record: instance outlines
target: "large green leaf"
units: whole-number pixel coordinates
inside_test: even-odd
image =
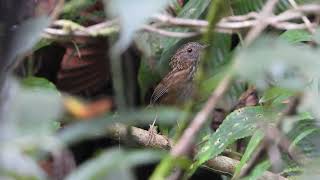
[[[158,160],[162,157],[163,153],[155,151],[147,150],[131,151],[127,152],[121,149],[116,148],[105,151],[98,156],[81,165],[78,169],[72,172],[66,179],[69,180],[86,180],[91,179],[89,180],[110,179],[124,179],[122,180],[134,179],[131,170],[135,166],[141,164],[152,163]]]
[[[259,11],[264,5],[266,1],[267,0],[233,0],[232,2],[232,6],[234,11],[236,15],[249,13],[250,12],[255,11]],[[279,0],[279,4],[278,2],[276,9],[276,12],[281,12],[286,10],[292,7],[288,0]],[[317,0],[294,0],[299,4],[303,4],[313,2],[317,2]]]
[[[210,136],[206,143],[200,146],[198,153],[196,156],[196,161],[192,168],[195,168],[201,165],[210,159],[216,156],[222,152],[227,146],[233,143],[238,139],[246,137],[252,135],[257,129],[257,123],[262,122],[271,122],[276,119],[276,113],[271,109],[266,109],[260,105],[256,107],[248,107],[237,110],[233,112],[229,115],[226,118],[217,130],[217,131]]]

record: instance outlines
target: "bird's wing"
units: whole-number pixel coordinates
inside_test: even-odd
[[[168,93],[169,89],[169,88],[162,83],[158,84],[153,93],[151,97],[150,104],[152,104],[156,103],[159,99],[160,98],[167,93]]]

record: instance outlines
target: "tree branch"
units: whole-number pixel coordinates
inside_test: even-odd
[[[283,30],[294,29],[307,29],[312,33],[317,25],[317,22],[312,22],[305,16],[308,14],[318,15],[320,11],[320,4],[312,4],[300,6],[296,5],[294,0],[290,0],[293,8],[281,13],[275,17],[275,15],[271,16],[265,13],[268,8],[264,10],[259,14],[255,12],[251,12],[245,15],[233,16],[225,17],[220,20],[215,27],[215,31],[225,33],[233,33],[246,28],[267,26],[269,25],[275,28]],[[140,30],[155,33],[164,36],[184,38],[196,36],[205,32],[205,28],[208,28],[208,22],[205,20],[191,19],[179,18],[161,14],[157,14],[151,17],[156,23],[145,25],[142,26]],[[48,28],[44,30],[44,37],[60,41],[74,37],[86,37],[107,36],[120,30],[119,23],[119,19],[115,19],[113,20],[104,22],[88,27],[84,27],[70,21],[70,22],[58,20],[54,24],[59,26]],[[163,27],[169,27],[181,27],[194,29],[194,31],[188,32],[176,32],[167,30]],[[291,22],[289,22],[297,19],[301,19],[305,22],[302,24]],[[273,1],[269,1],[273,5]],[[77,28],[69,28],[71,27],[79,27]],[[71,23],[75,26],[70,26]]]
[[[107,131],[108,133],[108,137],[112,138],[112,139],[125,141],[128,140],[132,140],[136,143],[142,146],[147,147],[162,149],[169,150],[172,146],[172,142],[166,137],[159,134],[155,134],[154,138],[150,139],[150,135],[148,131],[135,127],[129,127],[125,125],[121,124],[116,124],[116,125],[108,127]],[[206,162],[205,167],[206,167],[219,173],[220,174],[231,175],[234,173],[236,165],[240,162],[239,161],[225,156],[218,156]],[[272,180],[277,179],[282,180],[286,180],[286,178],[276,174],[267,171],[263,174],[262,179],[265,180]]]

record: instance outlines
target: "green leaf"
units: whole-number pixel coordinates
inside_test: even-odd
[[[291,149],[292,148],[297,147],[306,155],[312,158],[320,157],[319,144],[318,139],[320,139],[320,129],[317,125],[315,120],[309,119],[303,119],[299,121],[298,121],[292,129],[288,134],[288,136],[291,140],[292,142],[289,148]]]
[[[83,10],[84,8],[89,7],[93,5],[98,1],[96,0],[71,0],[67,2],[66,2],[63,7],[63,10],[62,10],[64,14],[70,14],[77,13]]]
[[[319,131],[320,133],[320,128],[311,128],[313,129],[309,129],[300,133],[292,142],[290,145],[289,150],[289,151],[293,149],[300,141],[307,137],[311,134],[317,131]]]
[[[154,69],[153,71],[151,65],[147,63],[148,59],[147,58],[143,58],[141,61],[138,74],[138,78],[139,86],[141,90],[141,93],[142,101],[146,100],[144,99],[145,97],[147,92],[152,85],[156,85],[154,84],[157,83],[160,78],[158,74],[157,74]]]
[[[52,40],[46,39],[41,39],[41,40],[37,42],[35,46],[33,47],[33,51],[36,51],[44,47],[51,45],[53,42]]]
[[[33,90],[41,89],[43,90],[54,91],[58,94],[59,94],[58,90],[57,90],[55,85],[47,79],[33,76],[32,76],[22,79],[22,85],[26,88]]]
[[[72,172],[65,180],[75,180],[73,179],[81,180],[85,180],[92,179],[90,180],[109,179],[134,179],[130,169],[139,164],[144,164],[157,161],[161,158],[163,154],[158,151],[145,150],[133,151],[129,151],[127,152],[121,149],[116,148],[110,149],[102,153],[98,156],[81,165],[78,169]]]
[[[251,138],[248,145],[247,144],[246,150],[244,154],[241,159],[240,163],[238,165],[237,163],[236,169],[233,176],[233,179],[237,179],[241,171],[241,170],[251,157],[253,153],[258,146],[262,140],[264,136],[263,132],[258,130],[258,131],[255,132]]]
[[[264,5],[266,1],[267,0],[233,0],[232,2],[232,6],[235,14],[237,15],[241,14],[245,14],[254,11],[260,11]],[[288,0],[279,0],[279,2],[276,7],[276,13],[282,12],[292,7]],[[316,0],[294,0],[299,4],[304,4],[314,2],[319,2]]]
[[[265,161],[259,164],[254,168],[252,172],[249,176],[244,178],[244,180],[256,180],[260,178],[261,178],[261,177],[263,174],[264,173],[271,167],[271,165],[269,161]]]
[[[312,40],[312,35],[306,30],[288,30],[286,31],[280,35],[280,39],[281,38],[289,42],[290,43],[294,44],[302,42],[307,42]]]
[[[283,103],[284,100],[286,100],[295,95],[296,94],[292,91],[284,88],[276,87],[272,87],[265,91],[263,95],[259,101],[261,103],[265,103],[269,104],[270,103],[275,104],[279,104]]]
[[[251,135],[257,130],[257,123],[262,122],[267,122],[271,120],[275,120],[277,115],[273,111],[272,109],[266,109],[260,105],[256,107],[246,107],[235,111],[228,115],[218,129],[209,138],[207,142],[200,146],[200,148],[196,157],[196,161],[192,169],[198,167],[210,159],[213,158],[219,154],[229,145],[233,143],[237,140]]]

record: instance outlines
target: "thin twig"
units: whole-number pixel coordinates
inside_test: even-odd
[[[306,25],[306,26],[310,33],[313,33],[311,34],[315,33],[315,29],[311,26],[311,23],[309,19],[304,15],[303,14],[302,19]],[[292,6],[293,7],[296,9],[298,8],[298,6],[296,2],[294,1],[296,0],[288,0],[289,2]]]
[[[232,76],[233,75],[229,74],[225,76],[225,77],[220,83],[207,102],[201,111],[197,113],[195,117],[190,124],[186,129],[180,139],[177,143],[172,149],[170,154],[176,157],[182,155],[187,152],[188,152],[188,150],[192,144],[198,132],[204,124],[208,118],[212,110],[213,110],[228,88],[232,80]]]
[[[181,18],[177,18],[170,16],[162,14],[157,14],[153,16],[153,18],[164,23],[171,24],[171,25],[184,26],[189,26],[202,27],[206,27],[208,26],[208,22],[205,20],[189,19]]]
[[[149,25],[143,25],[143,30],[156,33],[160,35],[171,37],[185,38],[192,37],[199,35],[201,35],[201,32],[177,32],[167,31],[163,29],[159,29],[153,26]]]
[[[273,10],[276,5],[278,2],[278,0],[269,0],[265,5],[262,10],[258,17],[259,17],[258,20],[259,20],[255,26],[249,31],[244,41],[245,45],[247,45],[251,44],[252,41],[258,37],[263,30],[268,26],[268,23],[265,21],[263,20],[271,16],[273,16]]]

